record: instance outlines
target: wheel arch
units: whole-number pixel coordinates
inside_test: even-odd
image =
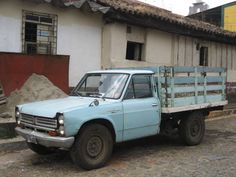
[[[161,133],[166,133],[166,129],[169,128],[168,131],[173,130],[170,128],[174,128],[172,129],[179,127],[181,121],[186,119],[190,117],[192,115],[197,113],[202,115],[202,118],[206,119],[206,118],[209,114],[211,110],[210,108],[203,108],[205,109],[200,109],[185,111],[170,114],[162,113],[161,118],[162,116],[162,118],[160,126]]]
[[[99,124],[103,125],[108,128],[108,129],[111,133],[114,144],[116,141],[116,133],[115,128],[112,122],[106,119],[102,118],[97,118],[95,119],[94,119],[84,122],[81,126],[78,132],[78,134],[80,134],[86,126],[93,124]]]

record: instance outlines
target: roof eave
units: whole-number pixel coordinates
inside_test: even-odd
[[[115,21],[143,27],[152,28],[163,31],[175,34],[185,35],[193,37],[200,38],[205,40],[209,40],[218,42],[222,42],[230,44],[236,44],[236,34],[235,32],[235,36],[227,35],[227,33],[223,32],[223,33],[216,30],[211,29],[207,30],[207,29],[192,25],[184,23],[181,23],[177,21],[171,20],[167,18],[156,17],[158,16],[152,17],[147,15],[131,14],[118,11],[113,9],[114,10],[111,10],[106,14],[104,16],[105,21],[109,23],[111,22],[115,22]]]
[[[87,3],[92,11],[95,12],[100,12],[104,14],[108,12],[110,8],[111,7],[105,6],[104,6],[100,4],[93,0],[28,0],[37,3],[47,3],[51,4],[56,7],[65,8],[71,6],[72,6],[79,9],[80,8],[85,4]]]

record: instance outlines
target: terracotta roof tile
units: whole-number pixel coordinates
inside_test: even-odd
[[[190,28],[207,32],[209,33],[220,34],[230,37],[236,37],[236,33],[228,31],[225,30],[217,26],[204,22],[193,19],[179,15],[173,13],[167,10],[162,9],[157,7],[146,4],[139,1],[133,0],[97,0],[97,2],[110,7],[117,11],[123,12],[124,13],[137,15],[154,17],[154,18],[169,22],[169,23],[173,23],[177,24]]]

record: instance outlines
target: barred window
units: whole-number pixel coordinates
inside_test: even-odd
[[[57,15],[46,14],[42,13],[26,11],[23,11],[22,26],[22,47],[23,53],[34,54],[56,54],[57,44]]]

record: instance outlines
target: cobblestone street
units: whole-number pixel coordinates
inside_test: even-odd
[[[67,152],[59,152],[55,154],[47,156],[40,156],[29,150],[25,150],[8,153],[0,152],[0,177],[31,177],[35,176],[52,177],[56,176],[61,177],[92,176],[90,177],[101,176],[135,176],[186,177],[235,177],[236,171],[236,117],[231,118],[209,121],[206,124],[206,131],[205,138],[202,144],[198,146],[188,147],[183,145],[178,139],[172,138],[154,137],[138,140],[115,146],[114,152],[111,160],[107,166],[100,169],[89,171],[85,171],[75,166],[71,161]]]

